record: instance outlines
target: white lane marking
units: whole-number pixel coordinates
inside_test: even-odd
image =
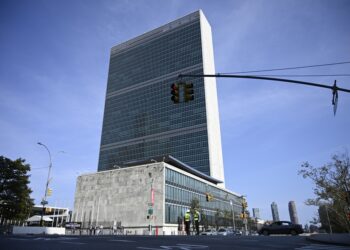
[[[201,245],[194,245],[182,244],[178,244],[175,246],[161,246],[158,248],[140,247],[137,248],[140,249],[145,249],[158,250],[162,250],[166,249],[170,250],[175,249],[185,250],[198,249],[204,249],[209,248],[209,246]]]
[[[117,242],[135,242],[137,241],[127,240],[110,240],[108,241]]]
[[[79,242],[72,242],[64,241],[60,241],[60,243],[69,244],[71,244],[82,245],[87,243]]]

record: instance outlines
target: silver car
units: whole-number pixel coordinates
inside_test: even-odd
[[[217,231],[217,235],[224,235],[222,236],[232,235],[233,234],[232,230],[223,228],[221,228]]]
[[[215,229],[209,229],[205,230],[205,231],[200,233],[200,235],[217,235],[217,233]]]

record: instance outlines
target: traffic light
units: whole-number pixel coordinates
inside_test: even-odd
[[[47,191],[47,196],[51,196],[52,194],[52,189],[48,188]]]
[[[243,200],[242,202],[242,206],[245,210],[248,206],[248,205],[246,201],[247,200]]]
[[[240,216],[241,219],[245,219],[249,217],[248,216],[246,213],[241,213]]]
[[[212,194],[208,193],[206,193],[206,201],[208,202],[212,200],[214,199],[212,198],[214,198]]]
[[[180,100],[179,95],[179,85],[175,83],[174,82],[171,86],[171,90],[172,88],[171,93],[172,95],[171,100],[175,103],[179,103]]]
[[[193,84],[191,83],[186,83],[184,86],[184,98],[185,102],[191,101],[194,100],[194,95]]]
[[[248,206],[248,205],[245,199],[242,199],[242,204],[241,202],[242,208],[242,213],[245,214],[246,209]]]

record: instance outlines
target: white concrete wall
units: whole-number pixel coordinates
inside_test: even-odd
[[[104,227],[112,225],[113,221],[121,221],[122,225],[126,230],[130,230],[134,234],[142,234],[148,226],[151,220],[147,220],[147,213],[151,199],[151,182],[155,192],[153,217],[150,225],[159,227],[159,234],[164,221],[164,170],[163,163],[152,164],[100,172],[93,174],[79,176],[77,180],[73,216],[74,222],[84,222],[85,226],[91,223],[92,225],[103,224]]]
[[[210,162],[210,175],[215,178],[220,180],[225,181],[224,176],[223,160],[222,153],[221,136],[220,127],[219,112],[217,95],[216,80],[215,78],[204,78],[204,84],[206,100],[207,127],[208,133],[209,158]],[[213,49],[211,28],[206,18],[200,9],[200,16],[201,34],[202,44],[203,66],[203,74],[215,74],[214,56]],[[218,184],[222,187],[225,187],[224,182],[223,184]]]
[[[48,234],[52,235],[54,234],[61,235],[65,235],[65,228],[51,227],[25,227],[15,226],[14,225],[12,234]]]

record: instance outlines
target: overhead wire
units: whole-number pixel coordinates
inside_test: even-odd
[[[300,75],[288,74],[254,74],[254,76],[261,76],[278,77],[328,77],[339,76],[346,77],[350,76],[350,74],[304,74]],[[219,73],[222,74],[228,74],[226,73]]]
[[[324,64],[310,65],[303,66],[289,67],[280,68],[266,69],[256,70],[244,71],[228,73],[221,73],[224,74],[239,74],[252,73],[265,72],[274,71],[291,70],[308,68],[321,67],[328,66],[341,65],[346,64],[350,64],[350,61],[345,61],[343,62],[337,62]]]

